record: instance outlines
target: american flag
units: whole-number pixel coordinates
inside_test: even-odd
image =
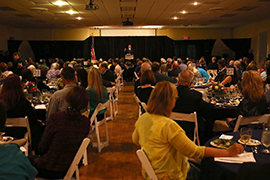
[[[91,60],[95,60],[96,59],[95,55],[94,42],[94,38],[92,35],[92,39],[91,50]]]

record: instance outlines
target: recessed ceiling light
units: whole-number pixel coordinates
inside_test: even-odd
[[[174,20],[177,20],[179,18],[177,17],[173,17]]]
[[[55,2],[52,4],[59,6],[67,5],[68,3],[63,1],[59,1],[61,0]]]
[[[78,12],[71,10],[68,11],[66,11],[66,13],[72,15]]]
[[[196,5],[194,6],[198,5],[198,2],[194,2],[193,5]]]
[[[185,14],[188,13],[184,10],[180,12],[183,14]]]
[[[75,19],[80,20],[82,19],[82,17],[78,17]]]

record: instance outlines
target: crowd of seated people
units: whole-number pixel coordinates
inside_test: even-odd
[[[38,177],[44,178],[55,179],[63,178],[65,175],[80,145],[84,138],[88,135],[90,128],[90,122],[88,118],[81,114],[83,110],[87,108],[89,102],[87,92],[84,87],[80,86],[71,87],[64,98],[67,104],[66,109],[60,112],[52,113],[47,122],[46,128],[39,144],[36,156],[30,156],[29,158],[34,167],[38,170]]]
[[[103,74],[107,72],[114,77],[114,73],[107,69],[107,63],[103,62],[105,65],[105,71],[102,71],[102,66],[98,71],[98,65],[90,67],[81,66],[79,63],[73,61],[72,66],[63,64],[64,67],[60,70],[60,78],[63,83],[63,89],[57,91],[51,96],[47,106],[46,121],[46,126],[38,121],[36,112],[31,103],[26,97],[28,97],[24,87],[35,83],[42,84],[40,91],[47,88],[46,76],[49,72],[47,67],[44,63],[36,68],[41,70],[41,77],[40,82],[33,78],[32,66],[22,66],[20,69],[20,76],[11,71],[3,80],[0,93],[0,98],[1,114],[5,117],[11,118],[28,116],[32,140],[31,146],[32,148],[29,153],[29,157],[33,166],[29,162],[22,152],[18,159],[22,160],[21,164],[24,164],[27,172],[20,172],[28,179],[34,179],[37,173],[36,168],[38,171],[38,177],[49,178],[63,178],[69,167],[73,158],[77,151],[83,139],[88,135],[90,128],[90,119],[98,103],[103,103],[108,101],[108,94],[106,88],[103,84]],[[23,138],[27,128],[21,128],[17,129],[10,127],[5,128],[1,126],[1,130],[3,129],[7,136],[11,136],[17,139]],[[4,151],[11,150],[12,152],[19,151],[18,146],[11,145],[5,149],[0,147]],[[86,117],[80,114],[88,108],[90,108],[90,114]],[[104,115],[104,111],[98,112],[98,121]],[[1,175],[6,175],[5,168],[1,168]],[[109,79],[111,85],[115,85],[115,79]],[[22,139],[23,143],[19,143],[20,146],[26,143],[25,139]],[[6,69],[6,65],[2,63],[4,69]],[[35,157],[30,155],[35,153]],[[16,165],[10,164],[8,167]],[[21,158],[25,157],[26,161]]]
[[[152,62],[148,59],[144,58],[138,61],[138,66],[134,68],[127,63],[118,60],[104,61],[96,61],[90,65],[84,66],[79,62],[74,61],[62,63],[63,68],[61,68],[60,62],[57,58],[41,65],[34,63],[30,67],[28,62],[17,57],[18,55],[14,54],[13,63],[18,65],[12,71],[8,71],[7,65],[3,64],[2,74],[6,74],[3,83],[0,93],[0,97],[6,106],[6,112],[8,117],[21,117],[28,116],[33,136],[33,150],[37,150],[35,158],[30,160],[37,169],[40,176],[63,177],[67,169],[67,162],[62,168],[51,168],[40,164],[48,157],[52,157],[51,161],[57,165],[58,161],[51,155],[48,146],[60,140],[55,137],[49,139],[58,124],[55,120],[58,116],[67,123],[71,116],[71,112],[81,112],[84,108],[75,106],[76,104],[75,100],[67,100],[71,93],[81,92],[78,94],[84,94],[84,90],[88,96],[87,104],[90,108],[90,112],[87,118],[88,122],[98,103],[105,103],[108,99],[108,95],[106,87],[111,87],[115,85],[115,79],[122,69],[124,70],[123,76],[131,76],[129,71],[133,68],[132,75],[135,68],[140,79],[134,82],[134,91],[141,101],[148,104],[147,112],[144,116],[150,119],[152,115],[160,115],[167,120],[171,111],[187,113],[196,111],[198,116],[200,137],[204,138],[202,125],[215,105],[204,102],[200,93],[190,89],[196,73],[198,77],[204,77],[205,70],[213,68],[216,63],[219,69],[216,79],[209,79],[214,83],[220,82],[224,85],[230,86],[238,83],[242,81],[242,89],[244,100],[240,103],[239,109],[246,100],[248,104],[252,104],[251,109],[255,108],[259,109],[258,113],[252,113],[254,110],[246,110],[252,115],[270,113],[264,95],[264,88],[263,84],[258,83],[258,75],[270,69],[270,63],[265,62],[264,67],[258,71],[253,61],[247,65],[245,70],[241,64],[244,62],[239,60],[227,62],[223,60],[216,61],[217,58],[213,58],[212,67],[205,62],[202,57],[198,62],[191,60],[188,62],[175,57],[173,58],[163,59],[161,64],[158,62]],[[55,92],[51,97],[47,107],[47,113],[46,118],[47,122],[45,131],[37,129],[45,127],[39,125],[34,109],[26,98],[21,86],[22,81],[27,82],[36,82],[39,90],[50,89],[46,84],[46,78],[51,77],[52,74],[58,74],[51,79],[60,78],[63,85],[62,89]],[[184,129],[188,137],[192,139],[190,130],[183,125],[168,121],[170,128],[174,128],[180,134],[173,134],[179,136],[193,148],[196,155],[191,155],[182,150],[178,147],[182,154],[180,160],[182,163],[187,155],[187,157],[201,158],[205,156],[216,156],[210,148],[211,154],[205,149],[194,145],[182,134]],[[163,100],[158,99],[157,97],[168,95],[166,89],[162,92],[157,84],[162,84],[162,87],[166,87],[172,92],[176,91],[177,94],[171,94],[170,101],[163,104]],[[174,174],[169,176],[174,176],[187,177],[188,165],[184,167],[177,167],[181,169],[180,174]],[[133,137],[136,144],[138,144],[138,134],[142,133],[137,125]],[[41,69],[41,78],[33,78],[33,69]],[[80,140],[76,141],[76,149],[84,137],[88,136],[89,128],[80,136]],[[17,136],[13,131],[9,132],[7,127],[7,134],[19,139],[23,137],[23,133]],[[156,88],[159,94],[151,101],[151,97]],[[253,96],[250,87],[255,85],[261,90],[254,90]],[[264,83],[270,83],[268,76],[270,73],[266,73]],[[157,112],[155,109],[167,108],[167,112]],[[164,64],[168,73],[162,73],[161,68]],[[104,111],[98,113],[98,120],[102,118]],[[229,152],[234,154],[236,149],[242,147],[235,147]],[[84,119],[77,113],[76,118],[83,120]],[[252,97],[259,93],[260,99]],[[255,79],[250,83],[245,79]],[[48,70],[47,64],[50,64],[52,68]],[[229,124],[236,122],[227,120]],[[218,155],[225,152],[219,151]],[[9,82],[12,78],[15,81]],[[189,66],[192,70],[187,70]],[[228,71],[233,74],[227,74]],[[17,95],[13,97],[12,93]],[[63,122],[61,125],[66,126]],[[19,75],[22,77],[20,81]],[[22,109],[22,113],[18,114]],[[142,147],[146,145],[140,144]],[[125,79],[128,81],[132,79]]]
[[[225,150],[210,147],[198,146],[191,141],[186,135],[184,130],[175,122],[169,118],[178,97],[178,93],[176,87],[172,83],[165,81],[157,83],[157,84],[152,92],[148,101],[147,112],[140,116],[135,125],[135,129],[132,136],[133,142],[137,145],[143,148],[144,152],[146,153],[157,176],[160,180],[175,179],[199,179],[198,171],[188,162],[187,157],[197,159],[205,157],[234,156],[241,153],[243,149],[243,145],[236,144]],[[143,167],[142,174],[145,179],[149,179]]]
[[[19,148],[21,146],[25,144],[26,143],[26,139],[22,138],[23,139],[18,139],[4,144],[0,144],[1,159],[0,164],[0,179],[25,179],[34,180],[37,174],[37,170],[33,167],[28,159]],[[5,130],[5,125],[7,116],[6,111],[6,104],[1,99],[0,102],[0,132],[4,130]],[[0,139],[3,139],[2,135],[0,135]]]

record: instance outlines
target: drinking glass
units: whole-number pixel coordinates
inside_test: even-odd
[[[248,151],[245,151],[246,147],[246,143],[249,142],[250,138],[251,140],[252,134],[252,129],[247,127],[244,127],[240,129],[240,138],[241,136],[240,141],[242,141],[244,144],[244,149],[243,153],[246,152]]]
[[[262,144],[267,148],[265,149],[263,149],[262,152],[268,154],[270,154],[270,152],[268,148],[270,145],[270,127],[268,125],[264,125],[264,126],[261,139]]]

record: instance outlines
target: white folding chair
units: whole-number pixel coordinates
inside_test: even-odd
[[[117,76],[117,78],[115,79],[117,91],[121,91],[121,76]]]
[[[124,86],[123,75],[124,70],[125,69],[121,70],[120,75],[119,73],[120,79],[120,85],[123,86]]]
[[[90,139],[89,138],[85,138],[82,143],[77,152],[72,162],[68,171],[67,172],[67,173],[63,179],[64,180],[68,180],[72,179],[72,177],[74,173],[75,171],[76,173],[76,178],[77,180],[81,179],[79,177],[79,168],[78,166],[80,161],[82,157],[85,153],[90,142]]]
[[[69,168],[64,178],[62,179],[65,180],[73,180],[73,179],[77,180],[81,179],[79,177],[79,168],[78,166],[81,159],[84,154],[85,153],[88,146],[90,142],[90,140],[89,138],[85,138],[79,148]],[[47,179],[37,177],[36,180],[45,180]],[[75,171],[75,177],[76,178],[72,177],[74,173]]]
[[[30,151],[31,153],[31,134],[28,118],[26,115],[24,118],[7,118],[6,121],[6,127],[25,127],[27,128],[27,132],[25,134],[24,138],[27,140],[25,145],[23,147],[26,149],[25,154],[27,157]]]
[[[88,117],[90,112],[90,109],[88,109],[82,113],[80,114],[83,115],[86,117]]]
[[[138,150],[137,149],[136,153],[138,157],[146,171],[150,179],[151,180],[158,180],[158,179],[149,160],[146,154],[142,148]]]
[[[114,97],[113,93],[115,92],[115,87],[107,87],[107,91],[109,94],[110,108],[110,116],[105,119],[108,120],[113,120],[114,112],[114,103],[113,105],[114,101]]]
[[[118,105],[117,107],[118,99],[118,94],[117,89],[114,85],[113,87],[107,88],[107,92],[110,93],[109,96],[109,100],[111,101],[110,106],[110,117],[107,117],[107,120],[111,120],[109,119],[113,120],[113,116],[116,116],[118,112]]]
[[[147,106],[144,102],[141,102],[140,100],[136,95],[135,93],[134,96],[133,96],[138,106],[139,110],[138,118],[139,117],[142,115],[142,109],[140,108],[143,108],[146,112]]]
[[[217,70],[213,69],[209,69],[211,70],[207,70],[207,72],[210,78],[211,76],[213,80],[214,78],[215,80],[215,78],[217,75]]]
[[[94,131],[95,133],[97,138],[97,142],[92,142],[92,146],[94,147],[98,147],[98,152],[101,152],[101,149],[108,146],[109,144],[109,140],[107,124],[106,119],[106,112],[104,113],[104,117],[101,121],[97,121],[97,116],[98,112],[109,107],[110,103],[110,101],[107,101],[107,102],[103,104],[99,103],[96,108],[90,120],[90,128],[93,134]],[[105,127],[106,140],[102,142],[100,141],[99,126],[103,125],[104,123]]]
[[[241,115],[239,115],[233,132],[234,132],[238,131],[240,126],[245,125],[252,124],[267,123],[268,123],[270,118],[270,114],[266,114],[264,115],[256,116],[248,117],[244,117]]]
[[[197,145],[200,146],[200,143],[198,131],[198,125],[196,112],[188,114],[186,113],[172,112],[171,116],[169,117],[172,119],[178,121],[182,121],[193,122],[195,123],[194,132],[194,137],[193,141],[195,144],[197,140]]]
[[[136,78],[135,81],[139,79],[139,78],[136,72],[134,72],[135,78]]]

